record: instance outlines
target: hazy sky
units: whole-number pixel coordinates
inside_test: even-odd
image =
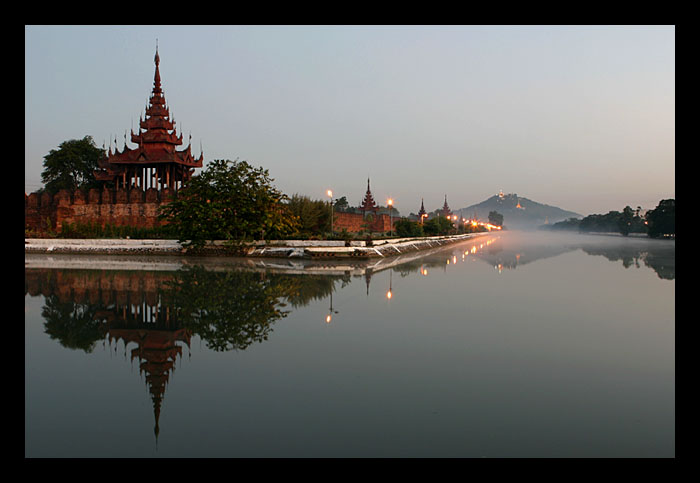
[[[289,195],[299,193],[322,199],[329,188],[355,205],[363,199],[368,175],[376,201],[384,205],[390,195],[403,215],[418,211],[423,196],[428,212],[442,206],[445,193],[453,210],[480,202],[501,190],[586,215],[622,209],[626,205],[653,208],[663,198],[675,198],[675,28],[670,26],[174,26],[25,26],[25,192],[39,189],[44,156],[63,141],[91,135],[99,147],[116,137],[121,150],[125,132],[137,127],[153,86],[155,45],[158,38],[162,86],[179,131],[192,135],[193,152],[198,155],[202,144],[206,161],[237,158],[268,169],[277,187]]]

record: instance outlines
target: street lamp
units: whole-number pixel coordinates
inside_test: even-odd
[[[387,202],[389,207],[390,215],[390,236],[393,236],[393,222],[392,224],[393,218],[393,199],[389,198]]]
[[[331,219],[331,235],[333,235],[333,210],[332,201],[333,193],[331,189],[327,190],[327,196],[329,196],[330,200],[329,202]]]

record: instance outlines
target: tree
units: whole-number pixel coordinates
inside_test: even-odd
[[[53,194],[62,189],[74,190],[86,188],[99,187],[99,183],[94,179],[94,172],[98,167],[98,160],[104,156],[104,150],[96,147],[91,136],[86,136],[82,139],[65,141],[59,145],[58,149],[52,149],[44,158],[44,169],[40,176],[45,186],[45,190]]]
[[[395,223],[394,227],[396,234],[400,237],[417,237],[424,236],[423,226],[420,223],[403,218]]]
[[[233,246],[258,238],[272,238],[283,237],[295,232],[298,226],[298,221],[283,202],[287,197],[274,187],[268,171],[262,168],[255,168],[245,161],[214,160],[198,175],[193,176],[173,201],[161,207],[160,218],[173,225],[177,238],[187,247],[200,248],[209,240],[226,240]]]
[[[349,207],[349,203],[345,195],[335,200],[334,205],[334,209],[339,212],[343,212],[347,211]]]
[[[309,197],[304,195],[294,194],[288,201],[287,206],[291,214],[299,220],[299,230],[301,235],[305,237],[316,235],[326,232],[330,232],[330,208],[327,201],[321,200],[313,200]]]
[[[488,215],[489,224],[490,223],[494,225],[501,226],[503,225],[503,215],[495,211],[490,211]]]
[[[447,235],[450,230],[454,228],[452,221],[445,217],[438,216],[424,222],[423,227],[424,233],[429,236],[440,235]]]
[[[618,225],[620,232],[623,236],[628,236],[630,232],[633,219],[634,219],[634,212],[630,206],[625,206],[621,214],[618,219]]]
[[[648,236],[650,237],[657,238],[667,234],[675,235],[675,199],[667,199],[665,200],[661,200],[655,209],[650,211],[646,214],[646,218],[648,225]]]

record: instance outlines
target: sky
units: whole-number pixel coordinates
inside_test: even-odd
[[[153,87],[156,40],[160,58],[160,72],[166,101],[186,141],[191,133],[192,153],[204,152],[205,164],[215,159],[243,160],[268,169],[276,187],[288,195],[300,194],[325,200],[328,188],[355,206],[363,200],[369,176],[375,201],[384,206],[390,196],[401,214],[416,213],[423,198],[427,212],[442,207],[445,195],[453,211],[482,201],[502,191],[585,215],[630,207],[654,208],[661,199],[675,198],[675,28],[671,26],[386,26],[375,25],[201,26],[172,25],[93,26],[25,25],[25,193],[40,189],[44,156],[65,141],[91,135],[98,147],[115,140],[122,150],[125,132],[137,127]]]

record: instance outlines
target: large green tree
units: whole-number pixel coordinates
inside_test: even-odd
[[[86,136],[82,139],[65,141],[56,149],[52,149],[44,158],[44,169],[41,175],[42,181],[45,186],[45,190],[51,193],[55,193],[62,189],[74,190],[80,188],[87,188],[98,187],[99,183],[94,179],[94,172],[98,167],[98,161],[104,154],[104,150],[96,146],[91,136]]]
[[[235,245],[255,239],[266,239],[284,237],[296,231],[298,223],[285,204],[286,196],[273,186],[268,170],[253,167],[245,161],[214,160],[199,174],[192,177],[180,191],[174,200],[161,207],[160,217],[170,223],[179,240],[187,247],[200,248],[210,240],[226,240]]]

